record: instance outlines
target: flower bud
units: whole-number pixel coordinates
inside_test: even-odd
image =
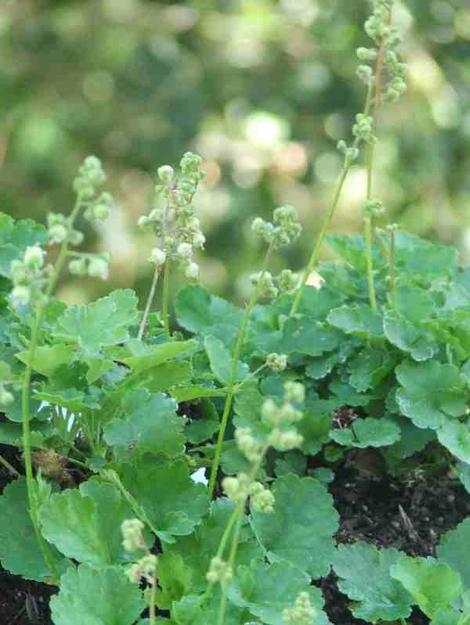
[[[49,240],[49,244],[60,244],[67,239],[68,231],[65,225],[61,224],[56,224],[49,227],[48,232]]]
[[[287,355],[283,354],[271,353],[266,357],[266,363],[267,367],[271,369],[272,371],[277,373],[281,372],[285,370],[287,366]]]
[[[109,267],[108,262],[104,259],[100,257],[93,257],[90,261],[88,265],[88,276],[99,278],[104,280],[109,277]]]
[[[123,538],[123,546],[126,551],[132,553],[141,549],[146,549],[146,545],[143,532],[145,527],[142,521],[136,518],[132,519],[128,519],[123,521],[121,525],[121,531]]]
[[[374,61],[377,57],[377,50],[374,48],[371,49],[363,47],[359,47],[356,51],[357,57],[360,61],[365,62],[369,62]]]
[[[298,276],[288,269],[283,269],[280,273],[277,278],[277,284],[280,291],[287,293],[294,291],[298,287],[299,281]]]
[[[87,275],[87,264],[84,258],[74,259],[70,262],[68,267],[71,274],[81,276]]]
[[[287,608],[283,611],[282,616],[285,625],[313,625],[317,614],[315,607],[311,603],[309,595],[307,592],[300,592],[296,599],[293,607]]]
[[[216,556],[211,559],[208,572],[207,571],[206,577],[207,581],[212,584],[217,583],[225,584],[231,581],[233,574],[232,568],[230,566],[227,562],[223,561],[220,557]]]
[[[178,245],[176,252],[177,256],[185,260],[189,260],[191,259],[193,254],[193,250],[192,245],[186,242],[183,242]]]
[[[40,246],[36,245],[27,247],[24,256],[24,262],[27,267],[31,269],[36,271],[40,270],[43,266],[45,253]]]
[[[153,248],[150,255],[149,261],[157,267],[159,267],[163,266],[166,260],[166,256],[167,256],[165,251],[159,248]]]
[[[305,399],[305,386],[301,383],[293,381],[287,381],[284,385],[284,396],[286,401],[290,402],[303,403]]]
[[[190,280],[197,280],[199,277],[199,267],[195,262],[191,262],[186,268],[184,272],[185,277],[189,279]]]
[[[31,300],[31,290],[26,286],[22,286],[20,285],[13,288],[11,295],[11,299],[13,307],[16,308],[20,306],[27,305]]]
[[[174,176],[174,170],[171,166],[167,165],[162,165],[164,166],[159,167],[157,171],[158,176],[161,181],[167,184],[171,182],[173,180]]]

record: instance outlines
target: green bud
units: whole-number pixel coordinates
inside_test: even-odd
[[[173,179],[175,174],[174,170],[171,166],[167,165],[162,165],[164,166],[159,167],[157,171],[158,176],[161,181],[167,184],[171,182]]]

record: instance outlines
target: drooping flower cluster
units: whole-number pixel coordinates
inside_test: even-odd
[[[251,479],[249,475],[245,473],[240,473],[234,477],[226,477],[222,483],[223,488],[229,499],[236,504],[244,504],[249,498],[251,508],[260,512],[269,513],[273,512],[274,496],[271,491],[260,482],[255,480]]]
[[[146,543],[144,535],[144,524],[138,519],[134,518],[123,521],[121,525],[121,531],[123,536],[123,540],[122,544],[125,551],[129,553],[134,554],[139,551],[146,551],[145,555],[132,564],[127,571],[127,576],[131,582],[138,583],[143,579],[149,583],[154,583],[156,579],[157,556],[151,553]]]
[[[273,399],[268,398],[264,401],[261,412],[262,420],[272,428],[268,439],[269,445],[280,451],[287,451],[301,446],[304,438],[298,432],[294,425],[300,421],[303,417],[303,412],[296,407],[303,403],[305,398],[305,389],[302,384],[292,381],[287,381],[284,386],[284,402],[280,405]]]
[[[43,292],[43,288],[46,281],[49,269],[45,266],[45,260],[46,252],[38,245],[27,247],[21,260],[14,260],[11,264],[11,277],[13,284],[13,288],[11,294],[11,302],[13,307],[16,308],[30,304],[34,305],[44,303],[45,297]]]
[[[227,584],[232,580],[233,574],[232,568],[228,563],[218,556],[216,556],[211,559],[208,572],[207,571],[206,577],[207,581],[212,584],[218,583],[223,584]]]
[[[266,366],[274,372],[279,373],[285,370],[287,366],[287,355],[283,354],[271,353],[266,356]]]
[[[202,233],[199,220],[195,214],[193,199],[199,184],[206,174],[201,168],[202,158],[188,151],[182,158],[180,162],[180,172],[179,176],[170,165],[164,165],[158,169],[159,183],[156,187],[156,192],[163,200],[163,206],[158,206],[152,209],[149,214],[141,217],[138,222],[139,227],[152,229],[160,241],[160,245],[152,250],[149,259],[157,268],[162,267],[168,259],[175,260],[188,280],[197,280],[199,275],[199,267],[193,258],[195,250],[204,248],[205,238]]]
[[[285,205],[275,209],[273,213],[273,222],[266,221],[259,217],[255,218],[252,224],[252,229],[255,234],[269,244],[275,249],[291,244],[300,236],[301,230],[301,226],[298,221],[296,211],[294,207],[290,205]]]
[[[295,599],[294,606],[284,610],[282,615],[285,625],[314,625],[316,614],[316,609],[312,604],[309,596],[307,592],[300,592]]]
[[[100,160],[94,156],[88,156],[80,167],[73,186],[77,195],[76,206],[78,210],[74,210],[68,217],[61,213],[49,213],[47,217],[49,245],[67,244],[69,248],[82,244],[84,236],[82,232],[74,228],[74,222],[79,209],[85,208],[84,215],[87,220],[94,222],[105,220],[109,215],[113,205],[113,197],[107,192],[100,192],[100,188],[107,179]],[[110,255],[106,253],[96,254],[73,252],[74,257],[69,264],[69,271],[74,275],[95,277],[106,280],[109,274]]]

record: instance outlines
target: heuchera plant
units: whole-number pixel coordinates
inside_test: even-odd
[[[200,156],[184,154],[178,171],[167,165],[159,168],[155,204],[138,224],[156,234],[156,246],[148,253],[155,272],[143,313],[132,290],[117,290],[89,305],[67,307],[53,297],[62,271],[105,279],[109,272],[107,255],[81,253],[81,220],[105,220],[113,206],[112,196],[101,190],[106,178],[98,158],[86,158],[74,183],[76,202],[69,215],[50,213],[46,228],[28,220],[16,221],[0,213],[0,405],[5,418],[0,423],[0,442],[21,449],[25,476],[0,457],[13,479],[0,497],[0,561],[13,574],[59,587],[51,602],[54,625],[212,624],[327,625],[322,593],[313,583],[334,569],[354,615],[371,623],[405,621],[415,605],[436,625],[463,625],[470,622],[469,519],[443,537],[434,558],[413,558],[393,548],[383,549],[364,543],[335,546],[338,518],[327,484],[338,461],[352,448],[377,448],[392,475],[415,469],[415,454],[439,445],[441,461],[470,490],[470,437],[468,404],[470,377],[470,271],[458,266],[456,249],[418,239],[393,225],[380,230],[375,221],[385,210],[373,187],[379,109],[405,92],[405,67],[398,56],[399,37],[392,23],[392,0],[375,0],[365,28],[372,47],[358,49],[358,75],[366,87],[365,103],[353,126],[353,143],[338,142],[344,160],[335,195],[302,277],[286,269],[273,277],[268,268],[277,249],[294,243],[301,231],[293,206],[276,207],[271,223],[256,217],[252,229],[267,248],[262,265],[253,276],[252,294],[243,310],[197,286],[199,271],[193,253],[205,246],[192,200],[204,175]],[[367,174],[364,202],[364,236],[327,235],[346,177],[364,151]],[[177,294],[173,319],[169,302],[171,272],[177,265],[189,283]],[[318,264],[325,239],[341,261]],[[162,274],[161,313],[151,313]],[[307,458],[314,456],[322,470],[307,470]],[[194,477],[206,472],[207,485]],[[317,286],[308,286],[315,271]]]

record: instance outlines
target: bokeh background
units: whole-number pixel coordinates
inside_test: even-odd
[[[73,202],[71,183],[82,157],[92,152],[101,158],[109,175],[108,185],[119,205],[100,230],[88,230],[89,249],[110,250],[113,255],[111,287],[134,286],[142,295],[149,285],[151,267],[146,261],[152,242],[135,227],[136,220],[151,207],[156,168],[163,163],[175,164],[188,148],[203,155],[208,176],[196,202],[208,241],[201,258],[202,282],[217,292],[241,299],[260,253],[251,235],[249,224],[254,215],[268,216],[273,207],[286,202],[296,205],[305,228],[301,241],[276,262],[299,270],[304,265],[330,199],[341,161],[335,147],[339,138],[349,139],[354,114],[363,108],[364,88],[355,77],[355,47],[369,44],[361,26],[369,10],[368,0],[186,0],[180,3],[145,0],[1,0],[0,11],[0,209],[16,217],[31,216],[42,222],[48,210],[67,211]],[[470,150],[470,6],[467,0],[408,0],[396,3],[395,20],[404,36],[403,55],[409,66],[409,91],[398,105],[392,105],[381,115],[376,192],[388,207],[388,219],[420,235],[457,245],[465,263],[470,257]],[[365,172],[359,164],[348,178],[333,229],[353,233],[361,229],[361,202],[364,196]],[[68,279],[62,283],[60,295],[68,301],[85,301],[111,288],[108,283]]]

